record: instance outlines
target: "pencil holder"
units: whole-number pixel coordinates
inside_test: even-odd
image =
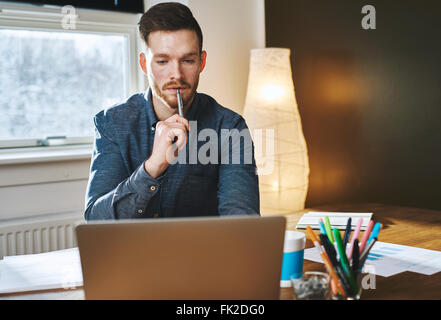
[[[331,278],[330,280],[329,278],[332,295],[332,299],[335,300],[360,300],[363,288],[362,284],[362,280],[365,275],[361,273],[359,273],[355,279],[356,286],[357,286],[355,294],[354,293],[352,289],[350,291],[352,292],[347,293],[345,297],[342,296],[335,287]]]

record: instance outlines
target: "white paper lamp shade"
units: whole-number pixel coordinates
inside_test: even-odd
[[[252,134],[255,147],[255,156],[258,169],[261,207],[261,214],[266,215],[287,213],[304,209],[308,185],[309,168],[306,141],[303,134],[301,121],[296,100],[290,62],[290,49],[279,48],[251,49],[250,65],[247,94],[244,110],[244,117]]]

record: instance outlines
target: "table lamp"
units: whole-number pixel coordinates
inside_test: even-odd
[[[295,95],[290,62],[290,49],[280,48],[251,49],[250,65],[247,92],[243,115],[252,135],[255,147],[255,156],[259,177],[260,199],[261,215],[282,214],[304,209],[305,202],[308,186],[309,167],[307,149]]]

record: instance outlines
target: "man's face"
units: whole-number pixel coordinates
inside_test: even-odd
[[[145,59],[145,68],[142,69],[147,73],[149,83],[153,94],[165,104],[174,109],[178,107],[176,92],[179,87],[182,96],[184,107],[193,100],[199,81],[199,76],[205,66],[206,56],[206,51],[200,53],[198,38],[194,31],[184,29],[176,31],[156,31],[149,34],[148,41],[148,46]],[[143,59],[141,55],[141,67],[143,67]]]

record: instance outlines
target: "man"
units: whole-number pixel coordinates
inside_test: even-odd
[[[188,7],[178,3],[163,3],[154,6],[143,15],[139,23],[139,31],[147,49],[139,55],[140,66],[148,78],[150,89],[144,94],[135,94],[124,103],[99,112],[94,118],[96,136],[87,190],[85,220],[234,215],[239,214],[259,214],[259,193],[253,146],[244,119],[236,113],[221,106],[211,97],[196,92],[200,74],[205,67],[207,54],[202,48],[202,31]],[[184,117],[178,114],[177,89],[182,94]]]

